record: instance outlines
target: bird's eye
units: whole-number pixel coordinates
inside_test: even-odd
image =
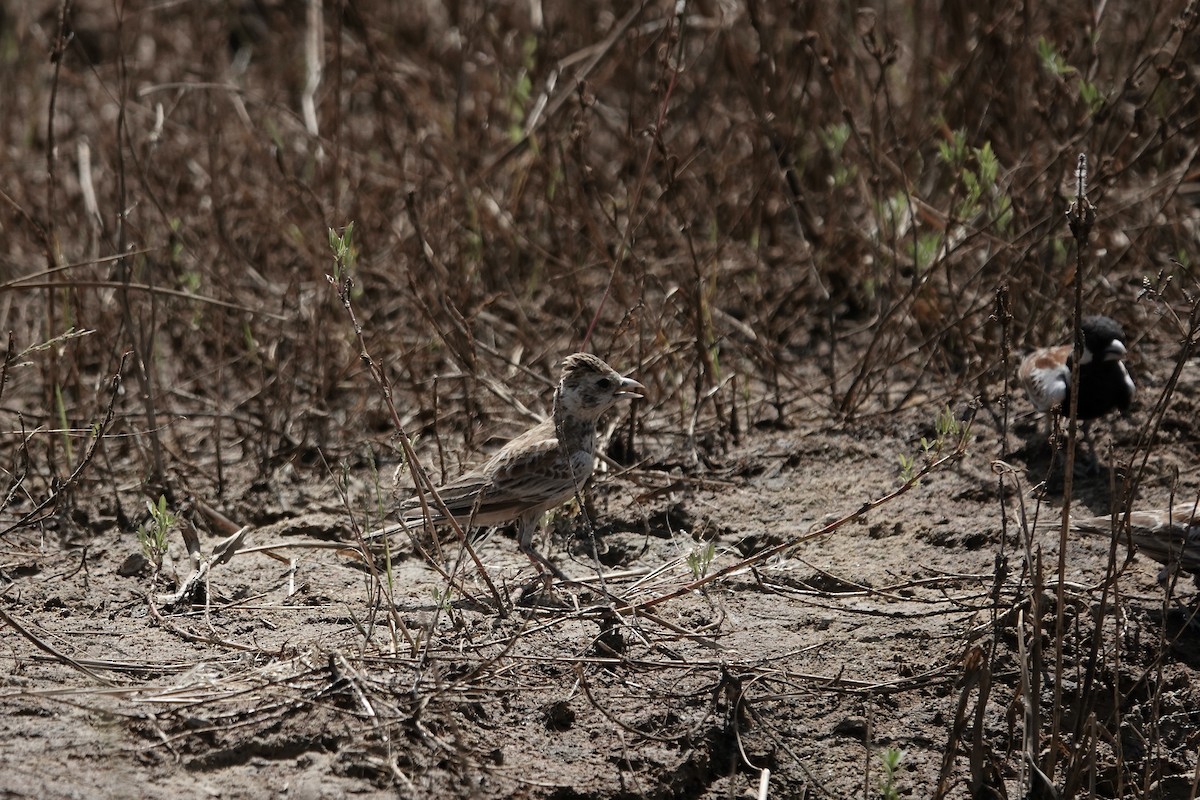
[[[613,383],[610,378],[605,377],[600,379],[597,383],[598,387],[603,390],[607,390],[612,387]]]

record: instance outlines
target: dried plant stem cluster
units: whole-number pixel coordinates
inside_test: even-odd
[[[320,765],[330,797],[371,786],[406,796],[553,794],[598,785],[592,796],[859,796],[1195,796],[1196,620],[1177,528],[1144,524],[1146,510],[1192,509],[1198,485],[1200,157],[1200,12],[1192,1],[1018,4],[722,2],[533,2],[334,0],[146,3],[34,0],[0,7],[0,321],[6,347],[0,371],[0,668],[15,677],[0,692],[0,761],[26,765],[29,725],[75,712],[38,706],[63,685],[133,737],[163,782],[262,757]],[[479,517],[437,493],[552,415],[565,355],[595,353],[647,391],[588,423],[591,483],[522,508],[520,549],[571,580],[539,593],[517,553],[477,532]],[[1116,319],[1136,393],[1126,418],[1096,422],[1095,473],[1077,474],[1080,369],[1074,369],[1048,457],[1016,376],[1033,347],[1069,342],[1076,365],[1090,314]],[[569,776],[549,754],[574,735],[589,745]],[[527,772],[513,766],[514,726],[535,755]],[[1155,552],[1168,563],[1162,586],[1142,568]],[[29,775],[77,773],[37,762]],[[394,513],[415,496],[422,519]],[[371,536],[402,521],[411,536]],[[1157,550],[1146,530],[1175,536]]]

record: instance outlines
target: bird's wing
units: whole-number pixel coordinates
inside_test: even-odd
[[[1170,514],[1165,510],[1151,511],[1135,511],[1130,514],[1130,537],[1138,550],[1159,563],[1175,565],[1192,574],[1200,572],[1200,512],[1189,513],[1177,510]],[[1107,535],[1112,533],[1114,522],[1109,516],[1073,519],[1071,523],[1073,528],[1082,532]],[[1120,535],[1120,515],[1117,515],[1118,535]]]
[[[484,464],[439,488],[438,493],[453,516],[463,522],[473,521],[477,525],[499,524],[540,508],[547,508],[568,499],[576,490],[568,460],[562,452],[552,422],[544,422],[511,441]],[[411,498],[402,504],[401,509],[408,521],[421,519],[419,498]],[[585,471],[577,461],[575,478],[581,483],[590,475],[590,456]],[[427,500],[435,522],[442,518],[433,503]]]
[[[577,480],[581,486],[591,472],[590,455],[585,470],[578,462],[572,475],[571,461],[579,461],[563,452],[552,423],[547,422],[512,441],[489,461],[482,469],[489,479],[483,493],[483,502],[490,507],[515,509],[517,513],[554,505],[564,501],[574,494]]]
[[[1131,537],[1139,549],[1158,562],[1165,564],[1176,564],[1185,571],[1193,573],[1200,571],[1200,513],[1190,514],[1177,510],[1170,515],[1164,510],[1147,513],[1132,513],[1130,523]]]
[[[1046,411],[1057,405],[1061,405],[1066,399],[1070,384],[1071,376],[1068,363],[1072,350],[1070,344],[1056,347],[1041,349],[1033,352],[1023,360],[1019,369],[1019,377],[1031,401],[1039,411]]]
[[[1114,521],[1110,516],[1083,517],[1072,515],[1070,519],[1070,527],[1076,531],[1094,534],[1109,534],[1113,531]],[[1116,523],[1119,525],[1120,514]]]

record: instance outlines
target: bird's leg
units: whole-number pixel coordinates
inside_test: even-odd
[[[533,536],[536,530],[539,515],[533,516],[522,516],[520,520],[520,530],[518,542],[519,550],[527,556],[541,572],[542,567],[546,568],[555,577],[564,582],[570,581],[550,560],[538,552],[532,545]],[[547,581],[547,590],[551,582]]]
[[[1042,414],[1039,426],[1039,434],[1044,425],[1044,435],[1043,439],[1045,448],[1052,453],[1056,450],[1058,443],[1056,439],[1056,431],[1061,416],[1053,410]]]
[[[1091,420],[1085,420],[1081,422],[1084,443],[1086,444],[1087,451],[1085,459],[1080,462],[1084,469],[1086,475],[1095,475],[1100,473],[1100,463],[1096,453],[1095,446],[1090,434],[1090,424]]]

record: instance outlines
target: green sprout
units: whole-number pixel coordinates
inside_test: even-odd
[[[356,265],[358,254],[358,250],[353,240],[354,224],[352,220],[344,228],[340,235],[335,228],[328,228],[328,236],[329,244],[334,256],[334,278],[340,284],[348,272],[352,272]]]
[[[1062,54],[1057,51],[1053,44],[1043,37],[1039,37],[1037,46],[1039,59],[1044,69],[1055,77],[1062,78],[1075,73],[1076,69],[1068,64]]]
[[[179,525],[179,517],[168,509],[165,496],[161,495],[156,503],[147,500],[146,504],[150,517],[149,521],[139,526],[137,536],[143,553],[155,566],[156,570],[161,568],[163,558],[167,551],[170,533]]]
[[[897,777],[903,770],[901,765],[905,754],[903,750],[890,747],[880,753],[880,758],[883,768],[883,775],[880,781],[880,792],[882,800],[898,800],[900,796],[896,783]]]
[[[947,448],[959,452],[964,451],[969,440],[971,424],[960,421],[946,405],[939,413],[935,421],[935,436],[932,440],[925,437],[919,438],[920,458],[902,454],[898,456],[901,468],[901,479],[906,483],[918,481],[918,475],[920,467],[932,465],[940,457]]]
[[[703,546],[698,546],[688,553],[686,560],[694,579],[698,580],[706,576],[713,560],[715,555],[715,547],[714,543],[710,541]]]

